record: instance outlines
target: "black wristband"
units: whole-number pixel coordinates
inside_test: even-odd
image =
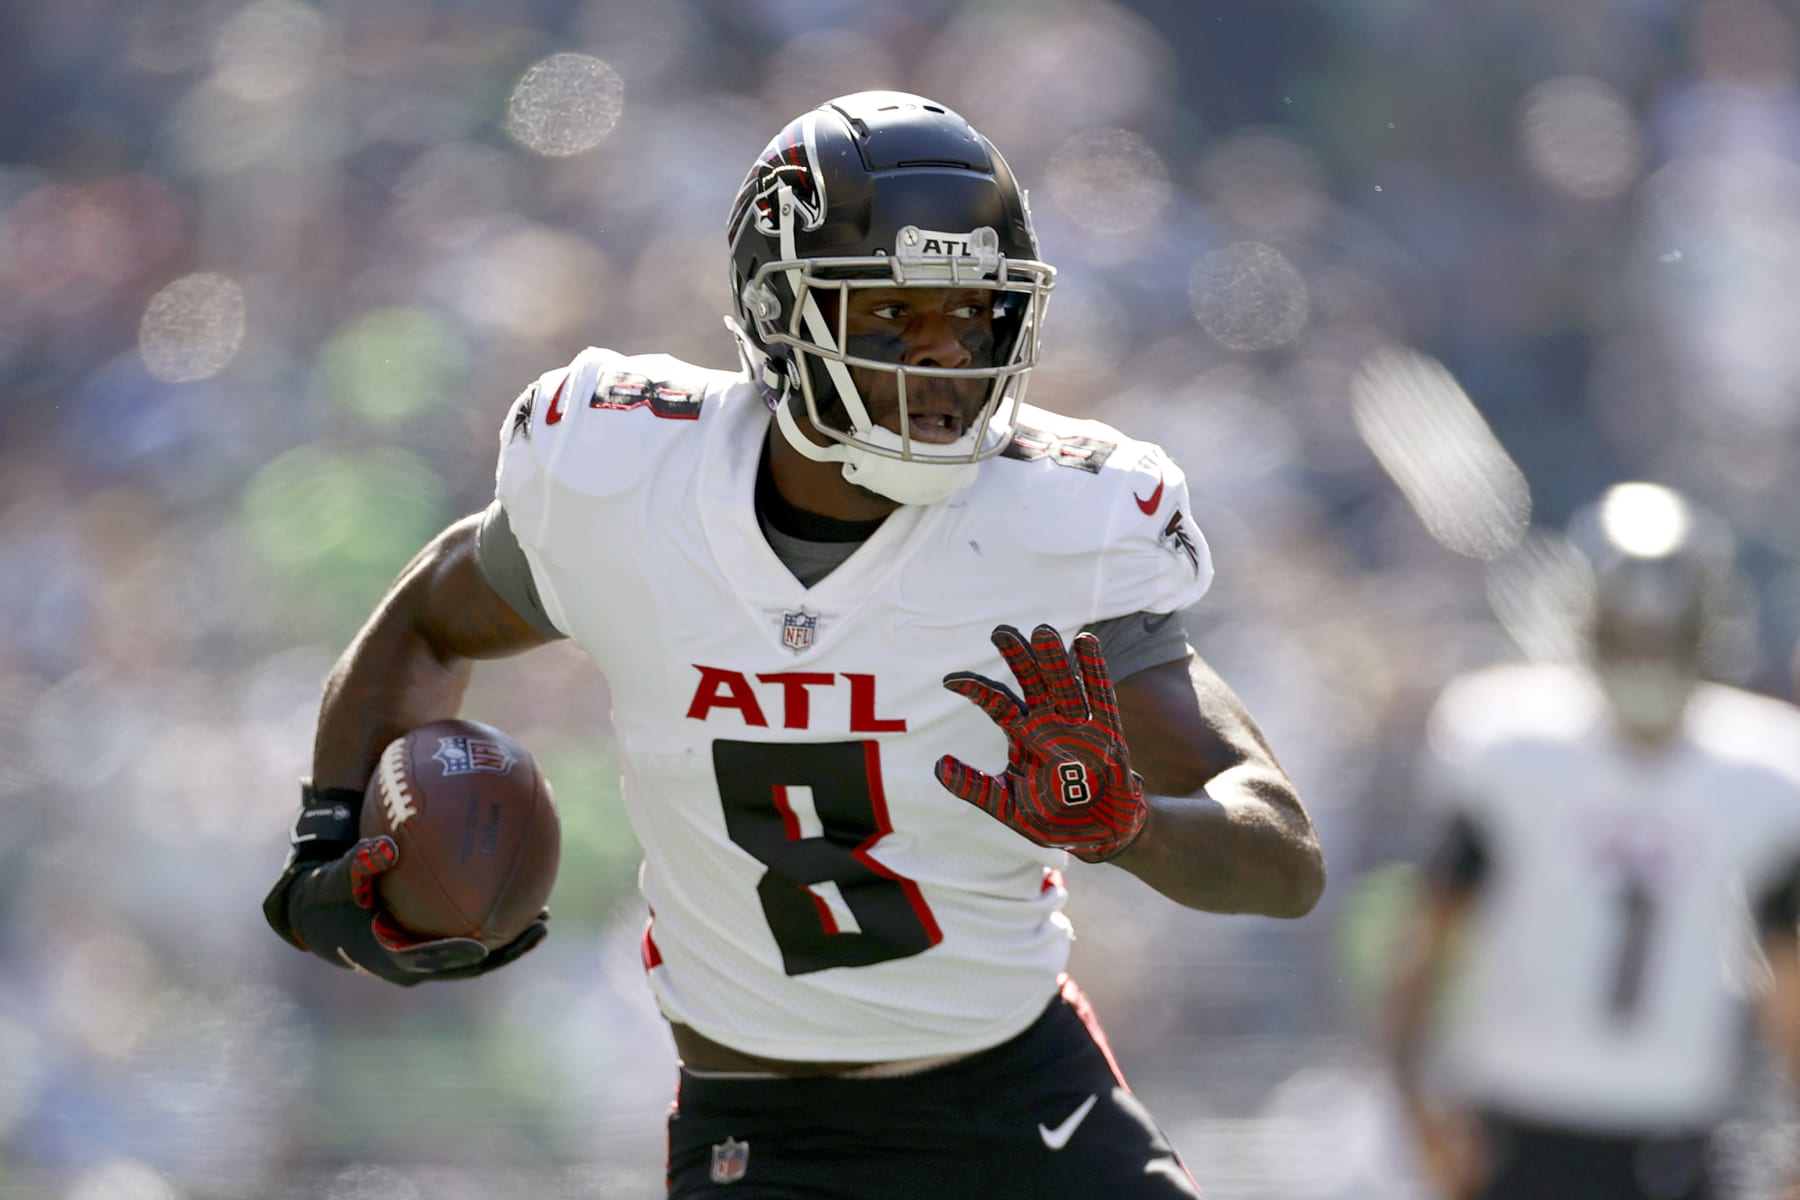
[[[286,941],[300,949],[307,949],[294,930],[288,909],[289,894],[299,878],[311,869],[341,856],[355,844],[359,837],[363,792],[344,788],[315,789],[310,780],[302,779],[300,811],[289,833],[290,851],[283,872],[264,899],[264,915],[271,928]]]
[[[294,862],[317,862],[337,857],[358,840],[364,794],[362,790],[343,788],[315,788],[309,780],[303,780],[301,808],[290,833]]]

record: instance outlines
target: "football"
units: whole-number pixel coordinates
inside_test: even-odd
[[[560,857],[560,824],[550,784],[530,754],[506,733],[482,723],[453,719],[427,723],[388,744],[366,789],[360,825],[362,837],[393,836],[399,851],[397,864],[378,878],[380,900],[391,920],[414,934],[429,937],[469,937],[493,949],[515,939],[541,911],[552,889]]]

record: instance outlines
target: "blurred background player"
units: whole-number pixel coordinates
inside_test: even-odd
[[[495,503],[443,532],[392,586],[328,680],[293,856],[264,908],[277,933],[328,962],[403,984],[491,971],[541,943],[544,924],[490,955],[463,939],[420,943],[372,923],[373,878],[395,861],[391,839],[355,840],[360,795],[382,746],[403,731],[458,711],[474,663],[573,639],[607,676],[630,820],[644,852],[644,966],[683,1063],[669,1146],[670,1195],[873,1197],[1044,1195],[1095,1200],[1168,1200],[1199,1195],[1178,1155],[1125,1083],[1087,1000],[1065,973],[1071,937],[1060,870],[1069,856],[1117,865],[1188,908],[1295,918],[1311,910],[1324,885],[1320,848],[1294,787],[1236,694],[1192,651],[1177,613],[1203,597],[1213,573],[1180,470],[1155,445],[1021,403],[1051,286],[1022,193],[997,150],[952,110],[912,94],[867,91],[828,102],[792,121],[770,142],[743,182],[728,223],[740,373],[592,348],[527,388],[504,419]]]
[[[1570,528],[1590,567],[1586,664],[1498,666],[1453,680],[1432,713],[1421,784],[1447,815],[1412,944],[1401,957],[1390,1009],[1393,1068],[1427,1173],[1442,1195],[1460,1200],[1586,1200],[1600,1196],[1692,1200],[1720,1195],[1708,1139],[1737,1099],[1746,1002],[1757,993],[1764,1031],[1790,1071],[1800,1062],[1800,967],[1796,963],[1796,910],[1800,903],[1800,712],[1780,701],[1701,681],[1710,624],[1718,618],[1732,568],[1731,538],[1713,517],[1664,487],[1634,482],[1613,487]],[[1441,1056],[1424,1056],[1434,1018],[1443,1021]]]

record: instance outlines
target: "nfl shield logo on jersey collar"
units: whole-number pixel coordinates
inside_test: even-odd
[[[746,1176],[750,1148],[747,1142],[741,1142],[730,1136],[723,1142],[713,1145],[709,1179],[716,1184],[730,1184],[741,1180]]]
[[[782,618],[782,641],[784,646],[796,653],[800,653],[812,647],[817,631],[819,614],[810,612],[803,607],[799,610],[784,612]]]

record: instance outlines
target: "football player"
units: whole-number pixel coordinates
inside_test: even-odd
[[[953,111],[913,94],[862,93],[828,102],[787,125],[750,169],[727,225],[740,373],[593,348],[527,387],[504,420],[494,504],[446,530],[405,570],[330,676],[292,862],[266,906],[277,932],[320,957],[401,983],[477,974],[516,959],[545,935],[542,924],[492,955],[460,941],[417,942],[385,922],[372,931],[372,879],[394,859],[392,845],[356,841],[355,803],[384,743],[419,723],[455,714],[473,662],[573,638],[609,680],[626,803],[643,852],[644,965],[681,1060],[679,1103],[670,1120],[669,1194],[832,1197],[1034,1195],[1120,1199],[1198,1194],[1177,1154],[1125,1085],[1087,1001],[1064,973],[1070,935],[1060,868],[1068,855],[1118,865],[1184,906],[1297,918],[1323,888],[1321,852],[1295,789],[1236,695],[1189,647],[1179,615],[1207,591],[1213,568],[1180,471],[1155,445],[1022,404],[1055,274],[1041,261],[1025,198],[996,149]]]
[[[1393,1064],[1426,1171],[1446,1197],[1510,1200],[1605,1197],[1692,1200],[1717,1195],[1708,1140],[1734,1098],[1746,994],[1761,990],[1766,1033],[1791,1067],[1800,1063],[1800,959],[1796,959],[1796,921],[1800,914],[1800,712],[1784,702],[1701,681],[1707,641],[1731,570],[1730,538],[1715,519],[1668,488],[1636,482],[1611,488],[1570,530],[1591,565],[1585,663],[1498,666],[1453,681],[1436,704],[1422,761],[1423,787],[1446,811],[1444,840],[1428,869],[1423,911],[1391,996]],[[1442,1023],[1429,1069],[1421,1062],[1435,1015]]]

